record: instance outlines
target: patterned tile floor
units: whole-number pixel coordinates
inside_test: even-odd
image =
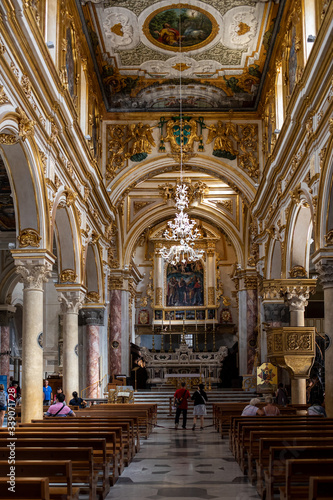
[[[159,421],[159,427],[155,428],[148,440],[143,440],[140,452],[135,457],[131,464],[125,470],[115,486],[111,488],[106,500],[163,500],[204,499],[245,500],[253,498],[259,498],[254,488],[243,475],[229,450],[227,439],[222,441],[212,426],[211,421],[206,419],[204,430],[191,431],[192,422],[188,422],[188,430],[175,429],[170,421]]]

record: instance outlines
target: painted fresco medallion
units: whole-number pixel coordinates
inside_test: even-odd
[[[145,35],[151,43],[160,48],[174,52],[181,52],[197,50],[209,44],[216,36],[219,30],[219,26],[213,16],[199,7],[186,4],[174,4],[159,9],[150,14],[147,18],[142,28]]]

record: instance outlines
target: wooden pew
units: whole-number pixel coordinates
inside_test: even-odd
[[[73,483],[79,483],[86,486],[81,486],[82,490],[88,490],[90,499],[94,500],[97,496],[96,490],[98,478],[98,473],[94,471],[93,448],[66,447],[62,446],[56,447],[21,447],[18,441],[15,450],[15,458],[17,461],[26,460],[43,460],[44,464],[50,461],[60,461],[62,460],[71,461],[72,467],[72,473]],[[0,447],[0,461],[8,460],[8,447]]]
[[[276,426],[252,426],[243,428],[243,440],[239,450],[239,463],[240,467],[243,472],[248,471],[249,477],[253,478],[255,463],[255,459],[258,458],[259,452],[259,439],[266,437],[286,437],[286,439],[292,439],[293,436],[302,436],[308,433],[314,433],[314,436],[320,437],[331,436],[333,435],[333,424],[321,425],[320,429],[318,429],[318,423],[310,423],[298,424],[294,423],[294,424],[282,426],[280,424]]]
[[[333,466],[333,459],[288,459],[286,465],[286,475],[285,486],[280,486],[280,500],[308,500],[310,477],[313,476],[329,476],[332,474]]]
[[[322,476],[310,477],[309,489],[309,493],[308,500],[328,500],[332,499],[333,483],[333,476],[332,475],[328,476]]]
[[[116,434],[115,430],[110,431],[110,429],[104,428],[95,431],[90,428],[77,428],[69,430],[62,427],[58,428],[38,428],[30,427],[30,429],[17,427],[15,432],[17,439],[32,437],[50,439],[57,437],[59,439],[74,438],[86,443],[88,438],[100,438],[105,439],[106,443],[107,462],[110,464],[110,472],[111,470],[113,481],[110,477],[110,484],[114,484],[119,476],[119,470],[123,471],[124,465],[117,449]],[[0,430],[0,439],[5,433]],[[99,461],[97,456],[95,456],[96,462],[97,464]],[[100,456],[100,453],[95,454]]]
[[[333,438],[298,438],[296,443],[289,446],[282,440],[268,438],[260,440],[262,449],[269,450],[268,460],[266,457],[260,458],[261,462],[261,466],[257,474],[257,490],[261,497],[267,500],[273,500],[275,491],[279,485],[284,484],[286,469],[286,460],[293,458],[333,458]]]
[[[46,418],[38,423],[33,423],[19,424],[16,428],[16,432],[20,432],[24,429],[27,430],[40,431],[44,429],[48,429],[48,431],[54,430],[58,432],[64,431],[69,432],[85,432],[89,433],[94,432],[103,433],[111,432],[116,434],[116,442],[117,458],[119,470],[119,475],[123,472],[125,464],[125,453],[127,462],[129,464],[133,457],[133,444],[129,439],[125,440],[123,434],[123,427],[128,432],[128,424],[124,423],[115,425],[110,423],[96,421],[92,427],[88,422],[81,422],[78,420],[66,420],[62,417]]]
[[[36,478],[25,477],[15,478],[15,493],[8,491],[9,484],[7,483],[8,479],[7,477],[0,477],[0,500],[11,500],[15,497],[15,500],[24,500],[28,499],[39,500],[50,500],[49,489],[49,481],[47,477],[34,477]]]
[[[90,484],[89,495],[91,500],[94,500],[95,489],[99,495],[103,498],[107,495],[110,489],[110,484],[113,484],[114,478],[111,471],[110,459],[107,453],[106,440],[102,438],[84,438],[56,437],[55,434],[46,438],[41,435],[28,434],[28,437],[20,436],[16,444],[21,448],[29,448],[40,447],[48,449],[50,458],[54,457],[52,449],[56,448],[60,449],[69,447],[78,449],[83,448],[93,448],[93,460],[94,470],[101,474],[101,484],[96,486],[97,479]],[[5,448],[8,443],[7,437],[2,438],[0,435],[0,448]],[[82,476],[86,477],[85,469],[83,469]],[[7,458],[8,456],[8,447],[7,449]]]
[[[15,477],[48,477],[49,480],[49,492],[51,500],[78,500],[79,496],[80,488],[71,486],[73,482],[72,473],[72,465],[71,461],[67,460],[48,461],[46,462],[38,460],[15,460]],[[9,471],[8,460],[0,461],[0,476],[6,477]],[[66,483],[66,487],[58,486],[54,486],[50,483]]]

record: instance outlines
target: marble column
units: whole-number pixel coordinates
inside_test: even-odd
[[[319,273],[324,292],[324,323],[325,333],[329,339],[329,344],[325,352],[325,405],[327,416],[333,419],[333,341],[333,306],[332,308],[333,300],[333,259],[331,260],[322,261],[316,264],[316,269]]]
[[[10,332],[9,321],[13,316],[16,309],[14,306],[5,304],[0,306],[0,329],[1,335],[0,339],[1,343],[0,369],[0,374],[7,376],[7,385],[9,385],[9,379],[10,357],[9,353],[10,349]]]
[[[80,312],[83,322],[86,326],[86,369],[85,386],[87,387],[85,396],[89,398],[100,398],[98,382],[100,378],[99,369],[99,365],[100,347],[99,343],[100,331],[100,326],[104,326],[104,309],[82,309]]]
[[[22,354],[22,408],[21,421],[24,423],[31,422],[32,419],[41,419],[43,416],[43,292],[43,283],[46,282],[51,275],[51,266],[53,262],[39,258],[35,260],[25,260],[21,259],[15,260],[16,270],[20,275],[20,281],[24,284],[23,291]]]
[[[121,305],[122,290],[114,288],[110,290],[110,335],[109,358],[109,371],[111,375],[121,374],[122,343],[122,314]]]
[[[63,316],[63,390],[66,396],[67,403],[72,397],[72,393],[75,391],[79,393],[79,352],[78,329],[78,315],[83,303],[85,296],[85,288],[77,284],[72,285],[57,285],[56,288],[59,294],[59,300],[61,304]]]
[[[307,301],[309,297],[309,290],[305,287],[291,287],[286,293],[286,300],[288,304],[290,313],[290,326],[300,327],[304,326],[304,311],[308,303]],[[294,404],[306,404],[306,378],[302,377],[298,377],[294,374],[291,379],[291,402]]]

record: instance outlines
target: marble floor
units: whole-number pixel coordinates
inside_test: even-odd
[[[211,420],[206,420],[204,430],[191,431],[192,422],[188,422],[188,429],[184,430],[180,427],[176,431],[171,421],[160,421],[148,440],[143,440],[140,452],[135,457],[131,464],[126,468],[114,487],[113,486],[105,500],[143,500],[147,499],[156,500],[213,499],[236,500],[259,499],[256,490],[242,473],[229,450],[227,439],[222,440],[212,426]]]

